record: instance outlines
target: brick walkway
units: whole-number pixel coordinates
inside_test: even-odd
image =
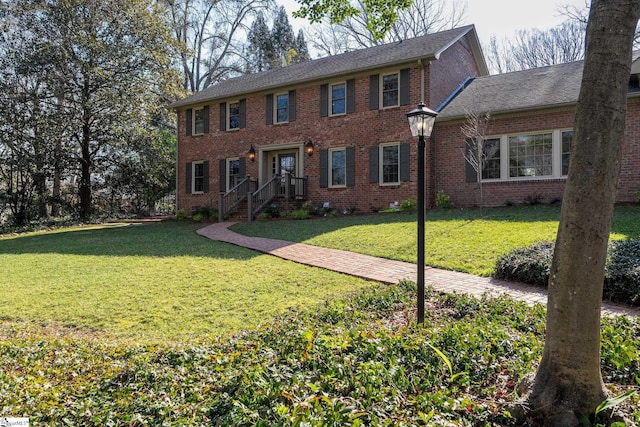
[[[416,282],[417,270],[416,264],[374,257],[341,250],[326,248],[280,240],[240,235],[227,228],[235,223],[227,222],[208,225],[198,230],[197,233],[208,238],[244,247],[303,264],[322,268],[383,283],[394,284],[404,279]],[[519,283],[507,282],[490,278],[474,276],[469,274],[425,267],[425,283],[432,286],[435,290],[448,293],[467,293],[479,297],[485,294],[495,295],[508,294],[517,300],[522,300],[531,305],[535,303],[546,304],[547,299],[546,290],[541,288]],[[617,304],[603,302],[603,313],[613,315],[625,314],[640,317],[640,310]]]

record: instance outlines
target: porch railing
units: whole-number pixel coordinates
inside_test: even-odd
[[[227,192],[220,195],[218,209],[219,221],[223,222],[226,216],[242,202],[253,191],[252,184],[255,186],[254,181],[251,181],[250,177],[246,177],[235,186]]]
[[[276,175],[248,197],[248,221],[251,222],[255,214],[256,214],[264,207],[280,194],[281,182],[281,176]]]
[[[286,174],[285,176],[281,177],[281,184],[280,195],[288,199],[307,199],[307,184],[308,178],[296,177],[290,174]]]

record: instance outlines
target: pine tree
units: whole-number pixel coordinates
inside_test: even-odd
[[[296,47],[296,41],[292,27],[289,22],[287,13],[284,7],[280,5],[280,8],[274,20],[274,21],[271,33],[271,39],[273,44],[274,56],[271,69],[287,65],[291,62],[291,58],[295,55]]]
[[[302,30],[299,30],[298,34],[295,41],[295,49],[297,54],[294,59],[294,62],[302,62],[310,60],[310,56],[306,41],[304,37],[304,34]]]
[[[249,56],[247,66],[247,72],[259,72],[269,69],[275,58],[274,46],[271,39],[271,34],[262,13],[260,12],[251,26],[250,33],[248,39],[249,43],[248,48],[248,52]]]

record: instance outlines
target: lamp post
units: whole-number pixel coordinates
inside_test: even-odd
[[[424,323],[424,317],[425,283],[424,277],[425,269],[425,160],[425,139],[430,137],[436,117],[438,113],[426,107],[424,103],[420,102],[417,107],[406,114],[407,116],[413,137],[418,137],[418,164],[417,162],[418,174],[417,207],[418,214],[417,219],[418,233],[417,237],[418,249],[417,272],[417,285],[418,289],[417,302],[417,323]]]

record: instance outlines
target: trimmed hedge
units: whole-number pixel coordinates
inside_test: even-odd
[[[603,294],[603,298],[612,301],[633,305],[640,305],[640,238],[610,242],[608,249]],[[541,286],[547,286],[554,248],[554,242],[538,242],[528,247],[518,248],[502,256],[497,260],[493,275],[495,279],[509,280]]]

